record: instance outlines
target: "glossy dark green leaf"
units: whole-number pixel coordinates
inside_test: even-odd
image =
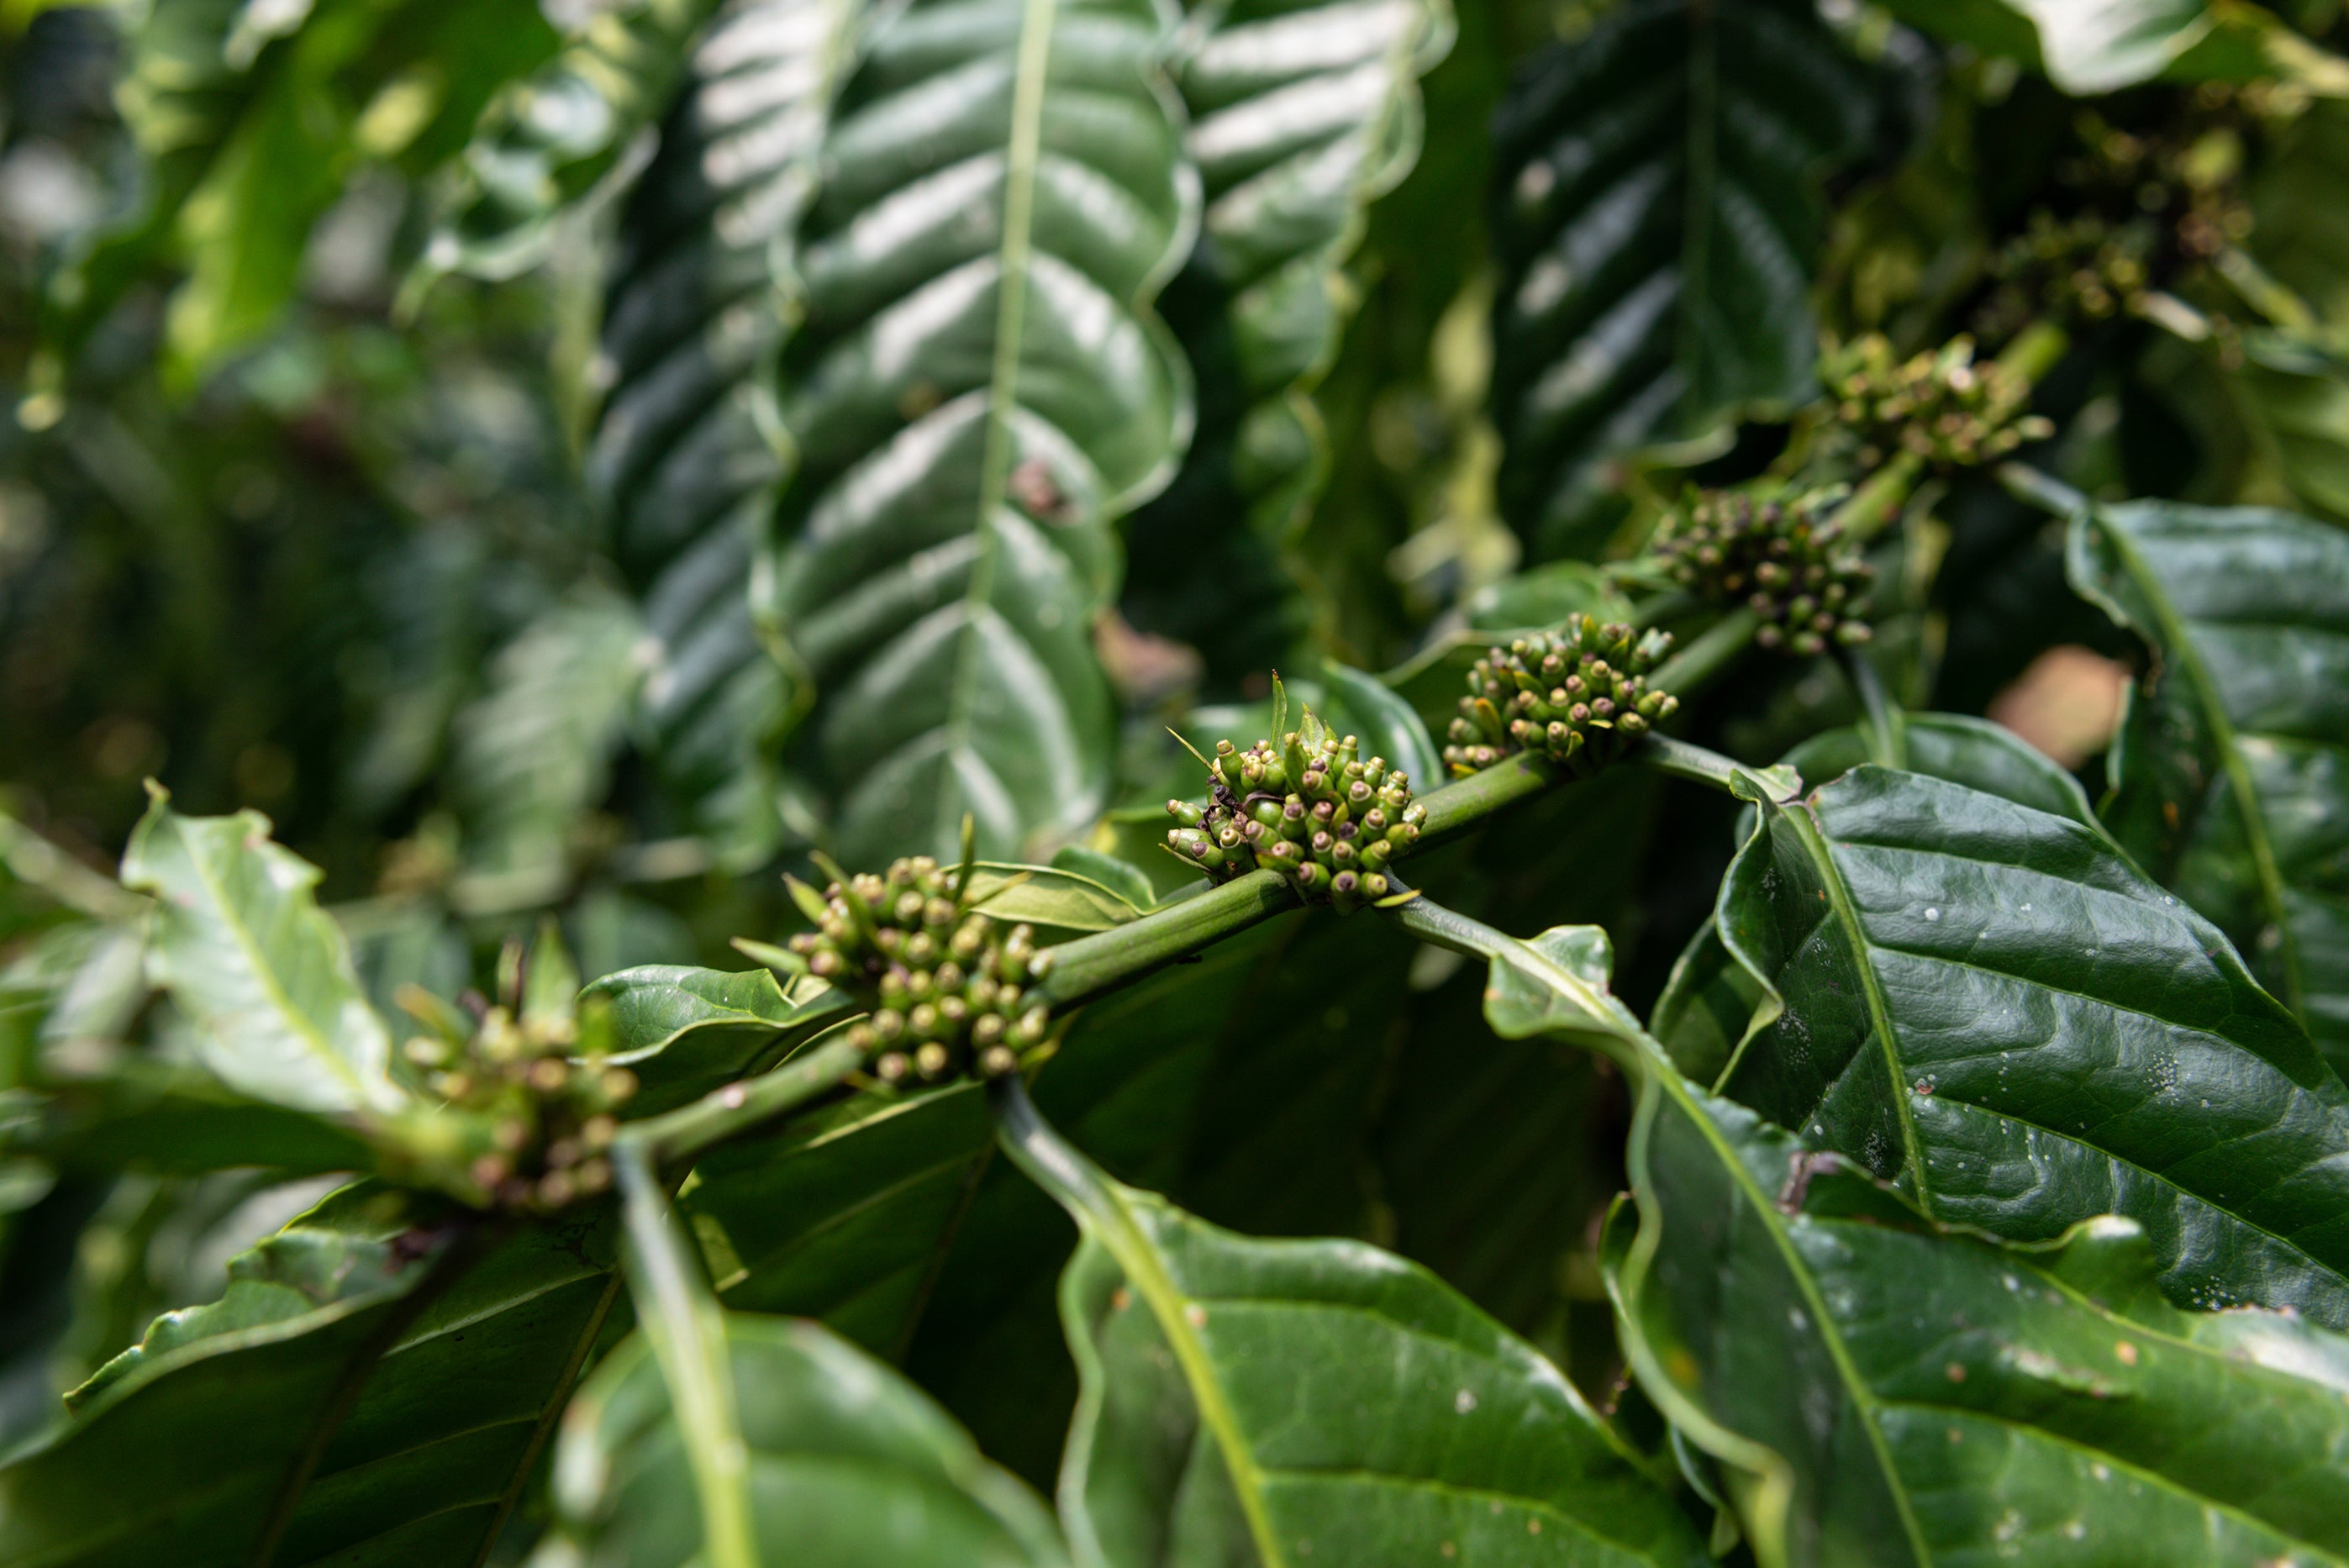
[[[157,895],[146,956],[150,976],[195,1023],[194,1045],[200,1061],[233,1089],[262,1100],[311,1111],[365,1114],[396,1109],[406,1099],[388,1078],[389,1035],[360,990],[344,934],[314,901],[319,871],[271,841],[268,819],[254,811],[221,818],[184,818],[159,797],[133,835],[123,860],[123,883]]]
[[[1817,344],[1807,295],[1824,224],[1820,179],[1868,148],[1869,92],[1861,71],[1804,0],[1645,0],[1609,10],[1585,36],[1554,46],[1525,73],[1496,121],[1496,250],[1504,271],[1495,314],[1494,407],[1506,449],[1499,485],[1503,512],[1541,559],[1588,551],[1610,525],[1602,465],[1631,447],[1702,432],[1725,410],[1754,404],[1785,406],[1808,395]]]
[[[460,161],[460,180],[425,256],[428,267],[491,279],[510,279],[542,259],[553,237],[556,219],[618,163],[631,140],[659,115],[683,67],[693,33],[715,7],[716,0],[639,0],[636,5],[590,12],[585,26],[555,57],[530,77],[509,88],[485,112]]]
[[[1123,603],[1139,625],[1199,646],[1214,682],[1285,662],[1314,615],[1312,563],[1295,550],[1297,526],[1328,479],[1328,438],[1311,391],[1332,365],[1357,294],[1342,272],[1362,238],[1367,206],[1407,174],[1418,156],[1423,121],[1418,80],[1450,47],[1453,26],[1445,0],[1229,0],[1194,14],[1173,70],[1191,119],[1185,143],[1200,171],[1206,200],[1199,243],[1164,307],[1200,377],[1200,431],[1181,475],[1129,528],[1134,567]]]
[[[730,1308],[811,1316],[880,1355],[903,1355],[989,1153],[989,1130],[976,1085],[960,1085],[916,1095],[876,1090],[800,1115],[777,1133],[725,1146],[702,1158],[679,1201],[700,1243],[722,1301]]]
[[[1420,1267],[1358,1242],[1255,1240],[1204,1223],[1154,1195],[1115,1183],[1023,1108],[1006,1112],[1006,1149],[1077,1218],[1086,1235],[1061,1284],[1062,1314],[1083,1387],[1060,1484],[1064,1522],[1080,1562],[1102,1564],[1442,1562],[1701,1563],[1698,1538],[1645,1464],[1538,1355]]]
[[[1728,950],[1766,992],[1751,1030],[1719,1081],[1722,1091],[1897,1183],[1930,1217],[2024,1241],[2048,1240],[2085,1218],[2113,1212],[2141,1222],[2162,1261],[2164,1285],[2184,1305],[2291,1306],[2326,1325],[2349,1324],[2349,1094],[2287,1012],[2258,987],[2219,931],[2131,867],[2089,828],[1955,784],[1868,766],[1782,810],[1773,808],[1723,883],[1715,920]]]
[[[587,459],[588,479],[605,513],[615,556],[642,599],[654,649],[644,693],[655,762],[702,829],[719,839],[729,860],[763,861],[780,833],[769,756],[788,717],[785,676],[753,629],[750,594],[751,551],[784,463],[773,433],[771,362],[786,322],[775,267],[814,186],[811,161],[870,7],[859,0],[731,0],[690,50],[685,88],[663,124],[660,148],[625,208],[601,346],[614,379]]]
[[[2338,1460],[2349,1430],[2349,1342],[2280,1313],[2189,1314],[2168,1305],[2153,1284],[2159,1264],[2134,1222],[2090,1219],[2043,1247],[2004,1247],[1931,1230],[1851,1169],[1735,1105],[1682,1084],[1662,1093],[1634,1140],[1639,1224],[1625,1205],[1610,1226],[1606,1253],[1633,1364],[1651,1395],[1698,1442],[1750,1476],[1744,1512],[1764,1562],[1919,1563],[2003,1560],[2232,1564],[2341,1563],[2349,1552],[2349,1478]]]
[[[804,748],[832,808],[842,858],[862,865],[917,850],[954,855],[965,815],[975,817],[982,853],[1016,858],[1034,838],[1073,837],[1105,800],[1113,734],[1109,693],[1091,645],[1091,623],[1117,581],[1115,518],[1164,484],[1190,430],[1190,381],[1179,351],[1148,306],[1190,241],[1197,191],[1157,67],[1168,16],[1153,0],[927,0],[876,27],[823,139],[823,189],[802,222],[790,275],[805,316],[782,354],[781,416],[798,463],[776,511],[771,615],[819,694]]]
[[[400,1258],[398,1220],[385,1221],[364,1187],[332,1199],[236,1265],[236,1282],[221,1303],[166,1316],[88,1390],[74,1418],[0,1466],[0,1558],[55,1564],[123,1565],[157,1562],[249,1568],[273,1539],[277,1564],[475,1565],[511,1510],[612,1302],[616,1282],[609,1221],[592,1211],[492,1245],[454,1278]]]
[[[820,1031],[843,1020],[850,1012],[843,998],[821,982],[800,977],[783,985],[771,970],[731,973],[680,966],[647,965],[612,974],[588,986],[584,995],[605,1006],[611,1033],[611,1063],[633,1070],[641,1087],[627,1107],[631,1115],[657,1114],[778,1062]]]
[[[2214,921],[2250,959],[2261,981],[2296,1010],[2338,1068],[2349,1061],[2349,533],[2282,512],[2251,509],[2212,510],[2150,502],[2094,509],[2075,520],[2067,551],[2073,583],[2149,644],[2157,666],[2134,695],[2110,763],[2114,791],[2104,810],[2107,825],[2141,864]]]
[[[1886,713],[1887,730],[1866,724],[1824,733],[1800,744],[1783,758],[1813,789],[1833,781],[1856,768],[1871,763],[1960,784],[2044,812],[2066,817],[2095,830],[2099,824],[2077,780],[2066,770],[2003,727],[1968,715],[1905,712],[1895,709]]]
[[[2299,502],[2335,519],[2349,518],[2349,358],[2300,335],[2255,331],[2243,334],[2243,363],[2237,374],[2248,418],[2262,438],[2274,470]]]
[[[955,1422],[900,1375],[813,1323],[731,1313],[724,1319],[735,1400],[747,1446],[750,1505],[759,1562],[794,1568],[1052,1568],[1068,1561],[1047,1510],[1015,1480],[987,1462]],[[665,1383],[641,1336],[607,1359],[565,1416],[555,1467],[558,1536],[536,1561],[549,1564],[583,1561],[619,1568],[682,1568],[703,1546],[691,1483]]]
[[[1684,1437],[1741,1475],[1731,1493],[1764,1564],[2037,1560],[2232,1563],[2342,1561],[2344,1477],[2337,1460],[2349,1418],[2349,1342],[2277,1312],[2188,1315],[2162,1299],[2168,1262],[2131,1220],[2090,1216],[2046,1245],[2016,1248],[1938,1230],[1855,1166],[1686,1081],[1607,991],[1608,943],[1596,928],[1558,928],[1520,944],[1485,928],[1453,934],[1491,958],[1487,1020],[1504,1037],[1553,1036],[1599,1048],[1635,1076],[1640,1096],[1629,1152],[1634,1206],[1619,1203],[1605,1244],[1625,1352],[1641,1385]]]

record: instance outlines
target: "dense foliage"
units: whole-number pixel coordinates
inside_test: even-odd
[[[0,0],[0,1566],[804,1564],[2349,1564],[2349,22],[2333,0]]]

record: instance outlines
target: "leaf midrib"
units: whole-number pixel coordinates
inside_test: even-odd
[[[364,1112],[377,1109],[369,1085],[343,1059],[340,1050],[295,1005],[266,961],[255,936],[228,898],[226,889],[191,835],[175,824],[175,837],[217,913],[221,923],[246,960],[247,968],[283,1016],[294,1020],[294,1033],[311,1044],[312,1051],[353,1094],[357,1109]]]
[[[1874,1456],[1904,1528],[1914,1561],[1922,1567],[1934,1562],[1910,1503],[1906,1486],[1878,1419],[1885,1405],[1858,1370],[1806,1260],[1793,1244],[1789,1226],[1783,1222],[1776,1194],[1763,1191],[1708,1113],[1689,1098],[1684,1083],[1657,1044],[1648,1041],[1645,1068],[1695,1126],[1766,1231],[1793,1283],[1810,1310],[1811,1320],[1860,1417]]]
[[[1822,832],[1806,806],[1795,805],[1778,813],[1790,825],[1823,880],[1832,917],[1849,942],[1854,966],[1857,970],[1871,1026],[1887,1074],[1889,1094],[1898,1119],[1904,1144],[1904,1161],[1916,1201],[1930,1219],[1935,1210],[1925,1170],[1921,1143],[1907,1097],[1903,1067],[1889,1005],[1869,954],[1871,945]]]
[[[999,547],[993,514],[1007,492],[1010,462],[1011,418],[1018,407],[1020,360],[1032,243],[1034,187],[1040,151],[1042,110],[1058,0],[1021,0],[1021,23],[1016,57],[1006,159],[1002,234],[999,247],[998,304],[985,433],[974,517],[978,551],[966,588],[954,682],[944,729],[944,758],[949,776],[967,746],[983,657],[980,624],[989,606]],[[958,830],[958,789],[941,788],[934,831],[940,842],[950,842]]]

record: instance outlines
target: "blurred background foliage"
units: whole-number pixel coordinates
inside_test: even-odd
[[[109,962],[111,865],[159,779],[199,814],[253,807],[319,867],[379,1006],[406,984],[445,995],[492,984],[500,953],[549,917],[591,976],[636,963],[740,965],[739,934],[771,936],[786,919],[778,874],[834,841],[792,726],[827,696],[758,612],[755,535],[785,473],[771,384],[787,307],[777,245],[806,198],[805,130],[775,108],[804,60],[761,19],[781,0],[0,0],[0,1090],[73,1079],[75,1042],[131,1042],[169,1058],[172,1021]],[[1164,727],[1245,735],[1276,670],[1347,712],[1343,676],[1322,662],[1388,674],[1441,732],[1461,667],[1446,660],[1497,631],[1610,603],[1593,562],[1625,555],[1689,480],[1749,477],[1803,438],[1814,345],[1880,332],[1904,356],[1959,332],[1995,349],[2024,324],[2017,292],[2067,289],[2069,346],[2035,405],[2058,432],[2040,459],[2092,493],[2281,504],[2349,523],[2349,118],[2331,0],[2300,0],[2273,23],[2310,56],[2281,74],[2265,35],[2189,49],[2161,79],[2110,82],[2019,34],[1969,31],[2012,12],[1909,2],[1796,7],[1806,55],[1839,88],[1788,149],[1797,209],[1754,340],[1588,342],[1561,289],[1651,298],[1659,280],[1713,306],[1753,280],[1697,271],[1688,214],[1737,171],[1686,166],[1686,122],[1735,126],[1739,95],[1823,98],[1787,61],[1723,53],[1719,81],[1677,57],[1619,81],[1664,90],[1668,186],[1698,183],[1562,284],[1544,269],[1564,236],[1611,233],[1545,162],[1573,116],[1602,111],[1573,77],[1602,48],[1686,48],[1671,5],[1477,0],[1418,42],[1425,57],[1416,118],[1360,160],[1359,221],[1316,254],[1327,273],[1325,340],[1262,386],[1205,247],[1162,301],[1199,381],[1198,440],[1172,485],[1123,525],[1124,588],[1090,641],[1117,705],[1111,810],[1084,841],[1123,853],[1160,830],[1184,766]],[[1245,1129],[1202,1108],[1158,1180],[1210,1219],[1245,1212],[1253,1228],[1368,1234],[1432,1261],[1605,1392],[1612,1367],[1589,1224],[1618,1173],[1534,1157],[1620,1119],[1604,1072],[1578,1063],[1537,1088],[1448,1074],[1437,1046],[1477,1027],[1474,977],[1332,936],[1256,985],[1390,971],[1399,995],[1264,1055],[1262,1081],[1215,1080],[1268,1101],[1293,1099],[1321,1165],[1278,1169],[1235,1143]],[[1982,479],[1929,484],[1888,551],[1879,669],[1898,696],[1962,713],[1992,712],[2093,779],[2134,646],[2065,585],[2059,529]],[[0,1436],[18,1430],[160,1308],[215,1295],[230,1253],[316,1194],[270,1173],[109,1180],[0,1167]],[[1446,872],[1510,930],[1588,919],[1607,923],[1622,958],[1621,987],[1643,1009],[1702,919],[1733,846],[1727,803],[1650,778],[1544,805]],[[1056,1335],[1009,1303],[1049,1278],[966,1256],[947,1263],[939,1298],[1004,1315],[936,1314],[906,1353],[1008,1461],[1048,1453],[1026,1417],[959,1387],[986,1336]],[[1764,761],[1857,712],[1859,696],[1830,665],[1743,669],[1694,707],[1697,733],[1748,760]],[[1480,1108],[1537,1099],[1521,1142],[1464,1195],[1427,1173],[1462,1160]],[[1331,1055],[1350,1029],[1380,1028],[1381,1076],[1348,1079]],[[2269,51],[2247,85],[2220,46]],[[1277,1182],[1294,1213],[1240,1200]],[[2112,284],[2106,249],[2131,261],[2138,284]]]

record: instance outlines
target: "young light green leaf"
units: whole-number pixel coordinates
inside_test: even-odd
[[[1080,1563],[1128,1568],[1168,1560],[1277,1568],[1309,1561],[1695,1563],[1704,1561],[1698,1540],[1651,1472],[1548,1363],[1422,1268],[1358,1242],[1252,1240],[1202,1222],[1155,1196],[1115,1183],[1040,1122],[1012,1079],[995,1090],[1007,1150],[1078,1220],[1085,1237],[1063,1280],[1061,1307],[1083,1387],[1060,1484],[1062,1513]]]
[[[147,959],[149,975],[194,1022],[198,1059],[232,1088],[258,1099],[305,1110],[365,1116],[396,1110],[407,1099],[388,1078],[389,1034],[363,997],[343,934],[314,901],[320,872],[270,840],[269,820],[254,811],[212,819],[180,816],[160,791],[127,846],[122,872],[124,884],[157,895]]]
[[[968,892],[970,903],[999,922],[1029,923],[1040,928],[1042,940],[1057,940],[1057,933],[1072,934],[1105,931],[1137,918],[1141,913],[1125,895],[1080,872],[1060,866],[1029,866],[980,861],[974,865]]]
[[[686,84],[663,125],[660,148],[622,212],[620,251],[609,285],[601,352],[614,377],[586,459],[588,481],[606,516],[615,556],[642,601],[654,651],[643,694],[654,762],[728,863],[763,863],[781,834],[771,757],[790,716],[784,673],[753,629],[749,586],[753,545],[785,460],[776,443],[772,359],[787,325],[775,261],[789,249],[816,180],[812,161],[864,28],[892,7],[862,0],[730,0],[690,50]]]
[[[1524,74],[1495,123],[1499,197],[1495,242],[1505,274],[1495,305],[1494,408],[1506,445],[1499,483],[1503,511],[1540,560],[1584,551],[1603,538],[1615,516],[1602,466],[1631,447],[1702,433],[1726,410],[1752,404],[1785,406],[1809,394],[1817,344],[1807,292],[1825,222],[1819,180],[1868,148],[1870,95],[1860,70],[1806,0],[1641,0],[1608,10],[1586,36],[1553,46]]]
[[[2349,794],[2349,533],[2280,511],[2145,502],[2085,510],[2073,520],[2067,553],[2073,585],[2147,641],[2158,663],[2135,694],[2109,763],[2114,791],[2104,810],[2107,825],[2141,864],[2215,922],[2250,960],[2261,981],[2296,1011],[2337,1068],[2349,1065],[2349,862],[2341,854]]]
[[[955,856],[965,815],[975,815],[982,854],[1017,854],[1036,836],[1074,836],[1105,799],[1113,733],[1108,688],[1090,641],[1092,621],[1116,583],[1115,518],[1164,483],[1191,427],[1188,369],[1149,304],[1190,242],[1197,191],[1157,67],[1168,14],[1152,0],[936,0],[911,5],[876,28],[823,141],[824,188],[801,225],[789,280],[805,312],[783,354],[781,417],[798,464],[775,511],[770,618],[821,694],[805,751],[833,809],[842,858],[871,864],[912,851]]]
[[[1771,809],[1724,880],[1714,918],[1725,947],[1766,995],[1720,1082],[1722,1091],[1899,1184],[1929,1216],[2027,1242],[2049,1239],[2092,1215],[2115,1212],[2142,1223],[2162,1262],[2164,1284],[2181,1304],[2291,1306],[2328,1326],[2349,1322],[2349,1094],[2284,1008],[2259,989],[2220,933],[2136,871],[2090,828],[1958,785],[1868,765],[1785,809]]]
[[[782,985],[771,969],[730,973],[680,966],[647,965],[618,972],[596,981],[584,994],[605,1006],[612,1036],[610,1064],[629,1068],[639,1078],[639,1091],[627,1104],[631,1116],[647,1116],[676,1108],[726,1083],[776,1064],[819,1033],[845,1019],[853,1010],[845,995],[817,981],[802,977]]]
[[[894,1568],[1059,1568],[1068,1561],[1046,1510],[1018,1480],[987,1462],[955,1422],[895,1370],[812,1323],[730,1313],[722,1319],[734,1406],[740,1413],[747,1449],[757,1561],[781,1568],[840,1568],[887,1563]],[[636,1336],[602,1366],[565,1417],[554,1470],[557,1532],[534,1563],[679,1563],[694,1557],[702,1542],[697,1520],[675,1503],[691,1491],[672,1408],[648,1346]]]

